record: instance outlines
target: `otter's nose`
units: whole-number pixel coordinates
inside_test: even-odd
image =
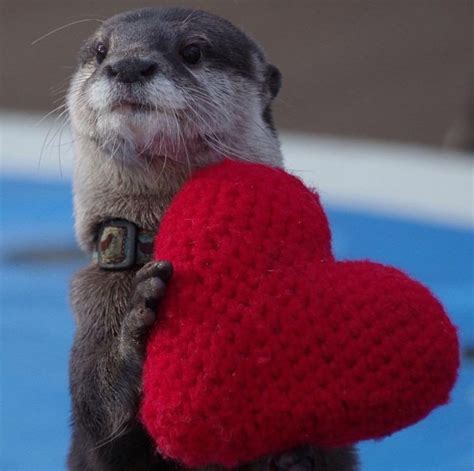
[[[153,77],[156,73],[158,69],[158,64],[151,60],[133,58],[128,59],[122,59],[106,67],[105,71],[108,76],[120,82],[125,83],[143,82]]]

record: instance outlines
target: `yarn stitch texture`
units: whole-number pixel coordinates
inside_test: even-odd
[[[140,415],[161,454],[192,467],[210,464],[235,466],[272,453],[281,452],[303,444],[337,446],[385,436],[423,419],[432,409],[447,402],[460,365],[456,331],[442,307],[428,289],[395,268],[368,261],[336,261],[332,255],[330,228],[317,194],[306,188],[300,180],[283,171],[261,165],[227,161],[197,173],[179,192],[164,217],[155,244],[155,259],[170,259],[176,269],[149,340],[144,370],[144,396]]]

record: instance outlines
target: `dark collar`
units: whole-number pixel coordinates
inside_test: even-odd
[[[123,270],[143,265],[152,259],[153,253],[154,232],[138,228],[134,223],[124,219],[114,219],[103,222],[100,226],[95,247],[92,256],[93,261],[97,263],[100,268],[107,270]]]

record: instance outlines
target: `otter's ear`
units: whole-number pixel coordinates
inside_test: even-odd
[[[265,71],[265,82],[270,93],[273,99],[276,97],[281,87],[282,83],[282,76],[278,68],[271,64],[268,64]]]

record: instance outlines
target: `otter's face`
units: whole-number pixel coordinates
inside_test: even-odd
[[[79,67],[72,81],[68,97],[68,105],[73,127],[76,132],[93,140],[108,153],[125,160],[136,159],[137,155],[164,156],[180,160],[206,148],[218,154],[239,156],[239,136],[249,132],[270,136],[273,132],[270,104],[280,87],[280,75],[277,69],[266,62],[263,53],[255,43],[226,20],[204,12],[181,9],[145,9],[117,15],[106,21],[81,49]]]

